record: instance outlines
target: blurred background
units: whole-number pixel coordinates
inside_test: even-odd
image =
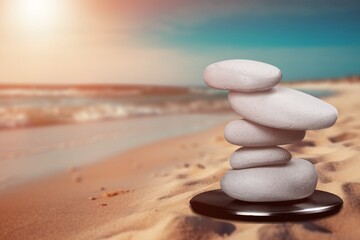
[[[1,24],[0,83],[40,83],[51,84],[126,83],[172,85],[202,85],[202,69],[210,63],[224,59],[245,58],[270,62],[283,70],[285,81],[292,80],[340,77],[359,73],[360,47],[360,5],[359,1],[325,0],[310,1],[304,0],[287,1],[283,0],[220,1],[170,1],[150,0],[146,1],[108,0],[1,0],[0,10]]]
[[[279,67],[283,72],[283,81],[334,81],[340,78],[356,79],[360,71],[360,2],[348,0],[304,0],[194,1],[154,0],[144,1],[122,0],[0,0],[0,186],[54,172],[68,167],[91,163],[108,157],[126,149],[160,139],[202,130],[234,118],[226,101],[226,93],[209,89],[204,86],[202,76],[204,68],[211,63],[227,59],[242,58],[263,61]]]

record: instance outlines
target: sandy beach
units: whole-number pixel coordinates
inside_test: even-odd
[[[333,127],[318,131],[308,131],[302,143],[285,146],[297,157],[304,158],[315,164],[319,177],[317,189],[331,192],[340,196],[344,201],[344,207],[337,215],[312,221],[275,223],[255,223],[228,221],[203,217],[193,213],[189,207],[189,201],[194,195],[207,190],[219,188],[219,180],[229,167],[228,158],[236,148],[225,141],[223,137],[223,129],[229,115],[214,126],[210,125],[196,133],[157,139],[139,147],[133,147],[120,154],[113,152],[105,160],[80,167],[76,166],[2,192],[0,196],[0,239],[177,239],[309,239],[357,239],[360,234],[360,163],[359,159],[360,147],[360,96],[360,84],[343,81],[331,82],[316,82],[292,83],[291,87],[308,89],[337,91],[335,95],[324,98],[338,109],[339,119]]]

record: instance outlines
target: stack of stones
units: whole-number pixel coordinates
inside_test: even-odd
[[[230,158],[230,164],[233,169],[227,172],[221,181],[221,189],[228,195],[239,200],[253,202],[262,202],[285,201],[301,199],[308,197],[315,191],[317,180],[317,174],[313,165],[306,160],[292,157],[291,153],[285,149],[277,146],[299,142],[303,139],[307,130],[321,129],[332,126],[337,118],[337,111],[333,106],[305,93],[276,85],[281,81],[282,73],[277,67],[265,63],[248,60],[228,60],[209,65],[204,72],[205,82],[211,87],[230,91],[228,97],[230,105],[243,118],[230,122],[225,128],[225,137],[228,142],[242,147],[235,151]]]

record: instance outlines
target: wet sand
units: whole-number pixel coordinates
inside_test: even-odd
[[[230,120],[232,117],[231,113],[227,114],[192,114],[170,115],[151,117],[147,117],[81,124],[63,125],[29,128],[25,128],[14,130],[5,130],[1,131],[0,140],[0,190],[11,185],[38,178],[51,175],[60,171],[75,167],[79,167],[103,160],[132,148],[167,138],[184,135],[207,129],[223,121]]]

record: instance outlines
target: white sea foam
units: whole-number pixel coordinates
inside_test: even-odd
[[[29,126],[38,126],[52,124],[71,123],[75,123],[139,117],[183,113],[191,113],[223,111],[229,109],[226,99],[226,95],[217,95],[212,92],[204,91],[200,88],[199,89],[193,88],[186,92],[171,92],[149,93],[148,89],[141,91],[136,89],[118,90],[115,89],[95,90],[94,89],[82,91],[78,89],[25,89],[0,89],[0,128],[11,128]]]

